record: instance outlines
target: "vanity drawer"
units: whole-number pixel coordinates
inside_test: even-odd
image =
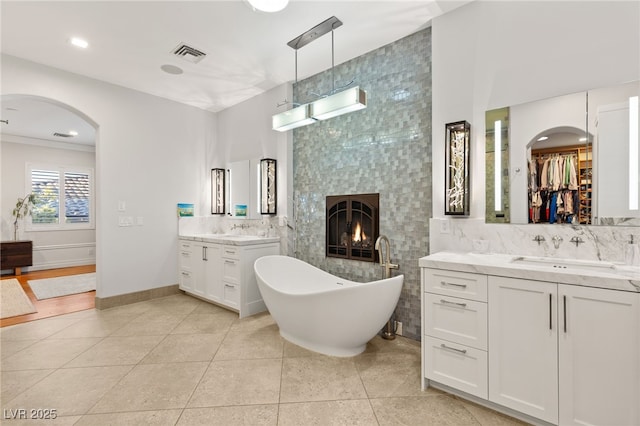
[[[484,399],[488,398],[488,375],[487,352],[466,346],[427,336],[424,344],[425,377],[429,379],[468,393]]]
[[[240,280],[241,270],[240,261],[232,259],[223,259],[223,281],[230,282],[230,283],[239,284]]]
[[[179,287],[180,289],[190,291],[192,288],[192,275],[190,271],[185,270],[181,270],[180,273],[179,283]]]
[[[424,293],[424,308],[424,334],[483,350],[487,350],[487,303],[429,293]]]
[[[225,282],[223,291],[224,291],[223,299],[224,303],[230,307],[237,309],[239,308],[240,296],[239,285],[234,284]]]
[[[187,240],[179,240],[179,250],[182,252],[192,252],[192,242]]]
[[[422,268],[422,278],[424,285],[424,291],[461,298],[486,302],[487,300],[487,276],[482,274],[469,273],[427,268]]]
[[[193,253],[190,251],[185,251],[181,250],[179,254],[179,266],[181,270],[191,270],[192,268],[192,261]]]
[[[234,259],[239,260],[240,258],[240,249],[236,246],[228,245],[224,245],[223,248],[223,252],[222,257],[226,259]]]

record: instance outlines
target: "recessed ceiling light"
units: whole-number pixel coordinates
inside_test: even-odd
[[[587,140],[587,138],[585,137],[581,137],[577,140],[579,140],[579,142],[586,142]]]
[[[550,139],[546,136],[542,136],[538,138],[537,141],[544,141]]]
[[[283,10],[288,4],[289,0],[247,0],[248,2],[254,10],[265,12],[277,12]]]
[[[71,44],[75,46],[80,48],[85,49],[89,46],[89,43],[85,40],[81,38],[76,37],[72,37],[69,41]]]
[[[74,130],[71,130],[67,133],[72,136],[77,136],[78,134],[78,132]]]
[[[183,73],[182,69],[174,65],[169,64],[165,64],[160,67],[164,72],[175,75],[178,75]]]

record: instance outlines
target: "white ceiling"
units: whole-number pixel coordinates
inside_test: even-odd
[[[7,54],[215,112],[236,104],[284,83],[295,81],[294,51],[285,43],[334,15],[344,23],[335,30],[335,64],[342,63],[429,26],[432,18],[467,3],[471,0],[398,0],[320,1],[292,0],[285,10],[272,14],[256,12],[243,0],[175,1],[4,1],[0,2],[1,22],[1,51]],[[302,79],[331,68],[331,38],[329,34],[298,50],[298,78]],[[176,56],[171,53],[182,42],[208,54],[201,62],[194,64]],[[84,38],[91,44],[87,50],[81,50],[70,45],[67,40],[75,36]],[[166,64],[180,67],[185,73],[178,75],[167,74],[159,68]],[[9,112],[3,99],[1,119],[5,119]],[[12,105],[25,112],[31,105]],[[15,133],[2,123],[2,133]]]

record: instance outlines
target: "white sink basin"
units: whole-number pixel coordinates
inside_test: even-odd
[[[612,263],[603,261],[595,261],[571,259],[559,259],[543,257],[520,256],[512,259],[510,263],[521,265],[544,267],[561,270],[566,269],[576,270],[607,271],[611,271],[616,269],[616,265]]]

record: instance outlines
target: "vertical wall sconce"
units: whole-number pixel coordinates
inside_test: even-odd
[[[219,168],[215,168],[211,170],[211,214],[225,214],[225,169]]]
[[[638,96],[629,97],[629,210],[638,210],[639,206],[639,198],[638,194],[639,184],[639,171],[638,158],[640,139],[639,133],[640,128],[639,124],[640,110],[640,104]]]
[[[469,200],[470,196],[469,185],[469,156],[470,134],[470,124],[464,120],[446,124],[445,163],[446,170],[445,175],[445,215],[460,215],[465,216],[469,215]]]
[[[485,218],[487,223],[510,223],[509,192],[509,112],[509,107],[505,107],[485,112],[485,162],[486,176],[485,180],[486,192],[486,205]]]
[[[260,213],[264,215],[268,214],[273,215],[277,213],[277,196],[276,173],[276,160],[267,158],[260,161],[260,175],[261,193],[260,198],[261,208]]]

